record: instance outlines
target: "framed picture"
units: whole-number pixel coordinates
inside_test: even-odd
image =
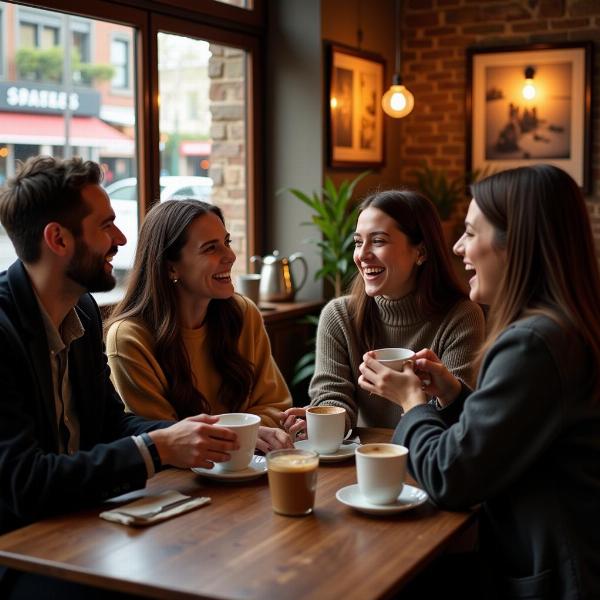
[[[383,114],[381,104],[385,63],[381,57],[356,50],[338,46],[330,46],[328,76],[326,89],[328,94],[328,149],[329,165],[333,167],[349,167],[382,166],[384,161]]]
[[[583,43],[541,44],[504,48],[469,49],[467,55],[467,95],[466,99],[467,127],[466,172],[481,170],[490,173],[529,164],[550,163],[567,171],[585,192],[590,192],[591,96],[591,64],[592,42]]]

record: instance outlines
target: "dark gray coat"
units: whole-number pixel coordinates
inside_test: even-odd
[[[475,393],[466,390],[454,404],[439,413],[430,404],[413,408],[402,418],[394,434],[394,441],[410,448],[410,470],[438,505],[452,509],[463,509],[482,502],[480,541],[482,555],[496,578],[493,587],[500,598],[577,599],[600,599],[600,398],[593,392],[592,381],[599,369],[579,338],[561,328],[548,317],[537,316],[522,320],[508,327],[499,337],[485,357]]]

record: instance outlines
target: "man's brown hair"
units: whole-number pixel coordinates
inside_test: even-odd
[[[97,163],[76,158],[62,160],[47,156],[32,157],[21,163],[15,176],[9,180],[0,193],[0,220],[13,244],[18,255],[25,263],[34,263],[39,260],[41,253],[41,241],[44,229],[49,222],[56,222],[69,229],[75,237],[81,234],[81,220],[89,213],[89,209],[80,197],[82,188],[90,184],[101,184],[103,173]]]

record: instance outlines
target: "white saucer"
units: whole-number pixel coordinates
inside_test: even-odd
[[[426,492],[413,486],[405,484],[401,493],[393,504],[379,505],[373,504],[364,499],[359,490],[358,484],[354,484],[340,489],[336,492],[336,497],[340,502],[357,510],[369,514],[380,514],[378,515],[392,514],[412,509],[426,502],[429,498]]]
[[[260,477],[267,472],[267,465],[265,457],[255,455],[247,468],[239,471],[222,471],[217,465],[212,469],[208,469],[199,467],[190,469],[195,473],[204,477],[211,479],[227,481],[245,481]]]
[[[356,450],[361,444],[354,442],[343,442],[337,451],[337,452],[330,454],[326,454],[318,453],[320,461],[325,462],[333,462],[342,461],[354,456]],[[309,440],[299,440],[294,443],[296,448],[303,450],[312,450]]]

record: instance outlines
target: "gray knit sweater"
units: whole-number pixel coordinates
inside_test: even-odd
[[[358,334],[348,313],[349,296],[330,300],[321,313],[317,335],[315,373],[309,386],[309,397],[312,405],[323,404],[342,406],[348,411],[349,421],[348,426],[395,427],[400,419],[402,412],[399,406],[376,395],[371,395],[360,388],[357,383],[363,351],[358,339]],[[404,347],[418,351],[424,348],[431,348],[451,372],[469,386],[473,388],[476,376],[471,367],[473,357],[483,341],[485,324],[481,308],[476,304],[467,300],[460,301],[447,313],[434,318],[425,318],[418,308],[415,295],[411,294],[399,300],[389,300],[377,295],[375,299],[384,328],[384,333],[373,349],[387,347]]]

